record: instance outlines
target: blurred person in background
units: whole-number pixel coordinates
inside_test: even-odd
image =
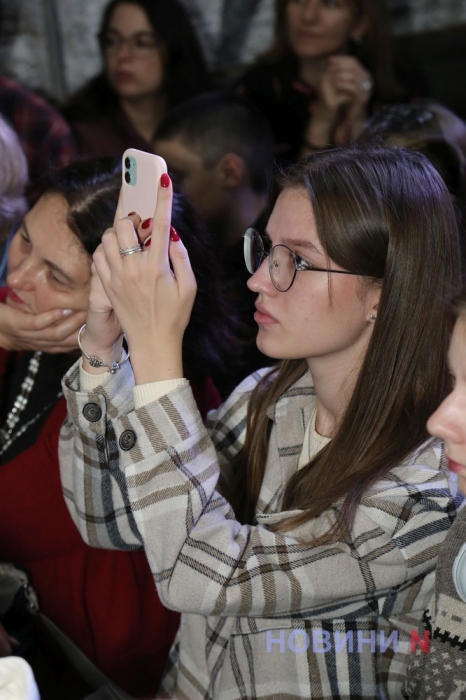
[[[293,161],[313,151],[332,146],[344,145],[358,137],[364,129],[366,120],[376,104],[402,100],[406,95],[394,75],[389,24],[382,0],[276,0],[275,40],[271,49],[257,59],[256,65],[237,83],[236,92],[253,100],[269,119],[275,136],[276,154],[283,159]]]
[[[181,189],[214,236],[220,251],[224,279],[229,283],[238,312],[243,322],[244,355],[236,373],[225,383],[224,376],[215,381],[223,397],[227,397],[243,378],[258,368],[271,364],[271,360],[259,351],[255,342],[257,328],[253,318],[255,295],[247,286],[249,275],[244,262],[243,237],[247,227],[256,226],[263,230],[267,222],[266,208],[268,187],[273,171],[273,135],[266,119],[257,108],[246,100],[217,92],[194,97],[170,112],[159,126],[154,141],[154,151],[165,159],[176,184]]]
[[[112,0],[105,8],[98,36],[103,62],[103,71],[71,96],[63,110],[75,134],[80,153],[87,156],[108,155],[121,155],[126,148],[132,147],[148,151],[152,150],[151,142],[157,127],[169,110],[184,100],[206,89],[208,85],[208,77],[203,55],[196,36],[183,7],[177,0]]]
[[[75,141],[68,125],[61,114],[45,100],[23,85],[4,75],[0,74],[0,113],[6,118],[17,134],[28,162],[29,170],[29,186],[27,192],[29,203],[33,204],[38,198],[38,183],[43,174],[52,167],[62,167],[73,161],[77,156]]]
[[[438,103],[426,99],[412,104],[395,104],[382,106],[370,119],[365,130],[359,140],[361,143],[382,142],[388,145],[403,147],[421,152],[428,157],[440,173],[448,188],[453,200],[458,221],[463,259],[463,268],[466,260],[466,123],[450,110]]]
[[[28,169],[25,155],[16,132],[0,114],[0,242],[5,241],[11,231],[18,225],[27,209],[27,202],[24,194],[28,179]],[[3,268],[0,273],[3,275]]]

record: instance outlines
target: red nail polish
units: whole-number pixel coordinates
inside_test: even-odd
[[[132,211],[133,212],[129,212],[127,216],[128,216],[128,217],[136,214],[136,212]]]
[[[162,188],[168,188],[170,185],[170,178],[168,174],[167,173],[163,173],[161,176],[160,180],[160,184]]]
[[[150,227],[152,220],[150,217],[142,222],[141,227],[143,229],[147,229]]]
[[[180,240],[180,238],[175,228],[171,225],[170,228],[170,240],[174,242],[176,242]]]
[[[144,242],[144,248],[150,247],[151,243],[152,236],[149,236]]]

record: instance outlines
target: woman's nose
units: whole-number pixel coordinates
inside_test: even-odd
[[[429,419],[427,425],[429,433],[444,440],[446,444],[450,443],[456,445],[466,444],[466,386],[461,393],[456,388],[443,402]]]
[[[131,39],[122,39],[119,44],[116,50],[116,55],[120,60],[130,58],[132,57],[132,49],[130,45]]]
[[[247,285],[250,290],[258,294],[263,293],[270,295],[277,291],[272,283],[269,271],[269,258],[265,257],[260,266],[247,281]]]

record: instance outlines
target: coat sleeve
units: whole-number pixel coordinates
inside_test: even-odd
[[[243,444],[247,402],[255,379],[247,379],[215,415],[209,432],[203,424],[188,386],[179,387],[155,402],[135,411],[121,389],[117,406],[111,399],[108,386],[96,397],[103,415],[90,425],[84,410],[91,397],[70,390],[74,382],[70,376],[64,381],[71,415],[62,432],[61,457],[65,495],[83,537],[94,546],[144,545],[162,602],[168,607],[204,615],[277,616],[284,615],[323,614],[337,604],[360,607],[434,569],[438,550],[454,517],[455,507],[445,473],[439,469],[441,450],[431,442],[372,489],[361,502],[351,533],[344,542],[316,547],[305,543],[313,536],[329,529],[336,512],[328,511],[293,533],[273,533],[268,526],[272,517],[258,513],[258,525],[240,525],[230,507],[216,488],[221,468],[228,464]],[[120,446],[129,433],[136,439],[128,450]],[[125,382],[123,374],[115,382]]]

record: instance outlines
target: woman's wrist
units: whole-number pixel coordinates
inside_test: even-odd
[[[131,361],[136,385],[146,384],[161,381],[182,378],[183,374],[182,352],[181,347],[167,343],[160,347],[156,347],[148,342],[144,347],[136,348],[132,348],[132,356]]]
[[[86,333],[86,323],[81,328],[78,335],[78,341],[80,349],[82,353],[82,366],[84,370],[90,374],[100,374],[110,371],[115,371],[119,368],[119,364],[127,360],[129,356],[123,351],[123,333],[111,346],[104,346],[100,343],[95,341],[91,333]]]

